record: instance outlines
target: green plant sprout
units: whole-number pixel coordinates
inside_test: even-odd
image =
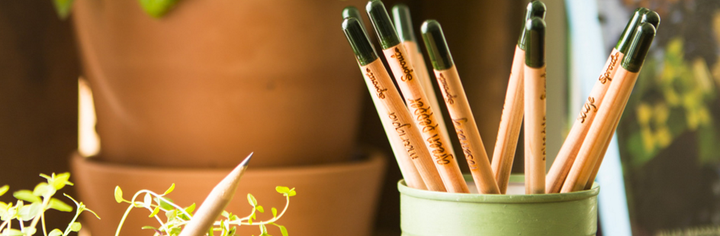
[[[60,200],[53,197],[57,191],[68,185],[74,185],[69,180],[70,174],[66,172],[57,175],[53,172],[50,176],[43,174],[39,175],[47,180],[47,182],[41,182],[32,190],[20,190],[13,193],[13,196],[18,200],[14,206],[12,202],[8,203],[0,202],[0,219],[2,222],[0,225],[0,236],[27,236],[34,235],[37,231],[37,225],[39,222],[44,236],[66,236],[73,232],[77,232],[82,228],[81,223],[77,222],[77,218],[82,212],[87,211],[93,214],[99,219],[101,218],[94,212],[86,207],[82,202],[78,202],[67,194],[62,194],[75,203],[76,207],[75,215],[64,231],[56,228],[48,233],[45,224],[45,210],[54,209],[63,212],[72,212],[74,208]],[[9,189],[9,185],[5,185],[0,188],[0,196],[4,195]],[[19,227],[13,228],[13,221],[17,221]],[[30,222],[28,226],[26,222]]]
[[[182,227],[192,219],[194,211],[196,207],[195,203],[185,208],[178,206],[165,196],[174,190],[175,186],[173,183],[164,193],[158,194],[152,191],[143,189],[135,193],[130,200],[124,199],[122,189],[117,185],[114,194],[116,202],[120,203],[124,202],[130,204],[122,217],[117,229],[115,236],[119,236],[122,227],[130,211],[135,208],[144,208],[151,212],[148,217],[155,218],[159,223],[161,227],[144,226],[143,229],[151,229],[155,231],[155,236],[165,235],[176,236],[180,234]],[[284,208],[279,214],[275,207],[271,207],[272,218],[264,221],[257,221],[257,212],[264,213],[264,208],[260,205],[252,194],[248,193],[247,197],[249,204],[253,207],[251,212],[248,216],[241,218],[227,211],[223,211],[222,215],[223,219],[216,221],[206,235],[213,236],[215,231],[220,231],[220,236],[236,236],[236,226],[246,225],[249,226],[258,226],[260,230],[260,236],[271,236],[268,232],[267,225],[277,226],[283,236],[288,236],[287,229],[283,226],[275,223],[287,211],[289,204],[289,198],[296,195],[295,189],[282,186],[277,186],[276,191],[286,197],[286,203]],[[158,215],[162,210],[167,218],[165,222]]]

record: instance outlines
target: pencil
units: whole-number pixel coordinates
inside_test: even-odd
[[[190,236],[205,235],[210,229],[215,221],[222,213],[232,199],[234,195],[241,177],[248,166],[248,164],[253,154],[251,153],[219,183],[214,187],[210,193],[199,207],[192,218],[179,235],[182,236]]]
[[[454,63],[440,24],[434,20],[427,20],[422,24],[421,29],[423,38],[434,69],[434,73],[450,115],[452,123],[458,138],[472,176],[479,193],[488,194],[498,194],[500,193],[496,184],[489,160],[468,101],[456,67]]]
[[[540,1],[533,1],[528,4],[520,36],[516,45],[507,90],[496,141],[494,148],[492,160],[492,170],[500,192],[504,194],[506,192],[511,172],[523,118],[523,71],[525,56],[525,22],[533,17],[537,17],[544,18],[546,10],[545,4]]]
[[[387,114],[387,109],[378,100],[377,96],[371,96],[376,109],[380,120],[387,137],[396,160],[400,171],[407,186],[412,188],[426,190],[427,188],[419,173],[404,148],[403,143],[399,136],[392,134],[395,132],[392,126],[392,121],[385,114]],[[349,6],[343,9],[342,13],[343,19],[352,18],[356,19],[364,33],[364,35],[367,35],[359,10],[353,6]],[[371,43],[370,45],[374,53],[375,51]]]
[[[632,18],[628,22],[616,45],[609,56],[597,81],[593,87],[588,98],[583,106],[579,115],[569,132],[548,173],[546,181],[546,193],[558,193],[572,165],[596,115],[597,109],[602,102],[615,74],[623,59],[632,41],[635,30],[638,25],[646,14],[651,11],[646,8],[638,8],[634,13]]]
[[[641,22],[647,22],[653,25],[657,32],[660,22],[660,18],[658,13],[654,11],[648,9],[646,14],[643,15]],[[591,188],[598,173],[603,158],[601,157],[595,165],[593,170],[584,189],[589,189]],[[604,147],[601,152],[603,156],[606,152],[609,146],[612,135],[611,135],[606,142]],[[620,117],[615,119],[614,124],[612,130],[616,130],[620,120]],[[626,109],[624,105],[621,109],[622,110]]]
[[[602,151],[614,132],[614,124],[621,116],[625,106],[634,86],[648,50],[654,38],[656,30],[652,24],[645,22],[641,22],[637,28],[627,54],[623,60],[621,66],[616,73],[602,103],[598,109],[596,117],[592,124],[575,160],[561,189],[561,193],[583,190],[588,182],[596,163],[601,163],[603,155]]]
[[[545,30],[546,26],[544,20],[538,17],[533,17],[525,23],[526,37],[526,43],[524,77],[524,119],[525,133],[524,137],[525,149],[525,178],[526,194],[545,193],[545,188],[545,118],[546,97],[545,88],[546,75],[545,70]]]
[[[446,191],[444,184],[437,170],[429,152],[424,146],[422,136],[414,123],[412,118],[404,104],[400,95],[386,70],[384,65],[370,45],[364,30],[357,19],[353,18],[346,18],[343,22],[342,26],[348,40],[354,52],[367,86],[380,116],[385,117],[390,120],[391,130],[387,135],[396,137],[392,139],[399,139],[403,145],[402,149],[413,163],[426,186],[428,190],[437,191]]]
[[[422,86],[426,96],[430,104],[430,106],[438,110],[441,108],[429,73],[422,53],[413,29],[413,25],[409,8],[404,4],[396,4],[392,9],[394,25],[398,34],[401,43],[405,48],[409,56],[409,60],[414,66],[417,78]],[[448,130],[443,116],[439,112],[436,118],[440,132],[444,132],[444,136],[449,136]]]
[[[465,193],[469,191],[455,158],[449,138],[444,132],[440,132],[437,117],[429,103],[421,84],[416,77],[413,66],[405,49],[401,44],[388,14],[382,2],[378,0],[373,0],[367,3],[366,10],[379,38],[383,52],[398,85],[405,99],[408,108],[414,119],[427,147],[434,159],[438,171],[448,192]]]

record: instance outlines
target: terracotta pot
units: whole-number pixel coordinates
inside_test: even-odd
[[[372,232],[376,207],[385,167],[385,157],[379,152],[369,152],[368,158],[343,163],[318,165],[301,167],[255,168],[253,163],[264,157],[260,155],[254,156],[248,169],[243,176],[234,198],[226,210],[235,214],[244,216],[250,213],[251,208],[247,202],[246,195],[251,192],[266,210],[266,214],[259,214],[258,219],[271,219],[270,207],[284,208],[285,198],[274,190],[276,186],[296,187],[297,195],[291,198],[288,210],[278,223],[287,227],[292,236],[319,235],[369,236]],[[176,184],[175,190],[167,196],[182,206],[188,206],[194,202],[200,204],[211,190],[231,169],[191,169],[139,167],[103,162],[94,158],[86,158],[74,153],[71,164],[73,178],[81,201],[100,215],[103,220],[98,220],[89,214],[84,216],[84,224],[93,236],[109,236],[114,235],[118,223],[128,204],[116,203],[113,196],[115,186],[120,186],[123,190],[126,200],[141,188],[163,193],[172,183]],[[121,235],[152,235],[154,231],[140,229],[143,225],[158,226],[157,222],[147,217],[150,212],[142,209],[134,209],[121,230]],[[259,235],[259,230],[256,226],[244,226],[238,228],[240,235]],[[281,235],[277,228],[269,226],[271,235]]]
[[[182,1],[162,19],[155,19],[144,13],[136,1],[96,0],[78,0],[74,2],[73,16],[84,72],[94,92],[97,115],[97,130],[101,139],[101,159],[108,162],[154,166],[191,167],[232,167],[250,151],[262,156],[253,162],[254,167],[327,163],[347,160],[355,146],[362,92],[362,83],[352,53],[340,28],[342,8],[348,5],[362,6],[365,1],[287,1],[273,0],[251,1],[211,1],[189,0]]]

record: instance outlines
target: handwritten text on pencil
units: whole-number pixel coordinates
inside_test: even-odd
[[[421,98],[416,99],[408,99],[409,105],[414,111],[413,114],[415,115],[417,123],[422,127],[421,131],[425,133],[435,131],[433,135],[426,140],[433,156],[435,157],[437,163],[442,165],[449,164],[451,159],[453,159],[453,155],[448,154],[440,138],[436,129],[439,125],[434,123],[433,119],[431,118],[433,114],[429,106],[425,105]]]
[[[591,110],[592,108],[592,111],[597,111],[597,107],[595,104],[595,98],[593,97],[588,97],[588,99],[581,110],[581,112],[578,118],[582,124],[583,124],[588,116],[588,114]]]
[[[453,95],[450,93],[450,89],[446,79],[443,73],[439,73],[438,81],[439,81],[442,87],[443,91],[445,95],[446,102],[449,104],[454,104],[454,100],[457,96],[458,95]]]
[[[612,81],[611,74],[614,71],[618,61],[619,57],[619,52],[614,52],[616,53],[611,54],[611,60],[608,66],[604,72],[603,72],[599,78],[600,84],[604,84],[608,81]]]
[[[465,132],[462,128],[464,127],[463,126],[462,124],[467,122],[467,118],[463,118],[459,119],[452,119],[454,127],[461,145],[461,147],[466,158],[467,159],[469,168],[473,170],[478,168],[478,167],[475,161],[474,156],[471,150],[470,149],[470,144],[466,135],[465,136]]]
[[[377,97],[384,100],[385,96],[384,92],[388,90],[386,88],[382,88],[379,83],[373,72],[368,68],[366,68],[366,75],[371,81],[375,89]]]
[[[397,115],[393,112],[389,113],[388,114],[394,128],[403,142],[403,145],[408,155],[411,159],[415,159],[418,158],[418,155],[415,148],[407,136],[407,131],[403,128],[408,127],[410,127],[410,124],[400,122]]]
[[[401,76],[401,81],[406,82],[404,81],[409,81],[413,79],[413,70],[409,68],[403,54],[402,53],[398,47],[400,46],[396,46],[394,49],[395,53],[390,57],[397,59],[403,70],[403,76]]]

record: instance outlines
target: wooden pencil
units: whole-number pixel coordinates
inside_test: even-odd
[[[597,114],[584,141],[561,189],[561,193],[583,190],[587,184],[596,164],[601,163],[604,154],[602,152],[610,138],[614,132],[614,124],[620,117],[629,97],[643,63],[645,57],[655,35],[655,28],[651,23],[643,22],[638,26],[627,54],[615,75],[614,80],[610,85],[606,94],[603,102],[598,109]]]
[[[525,186],[527,194],[536,194],[545,192],[545,125],[546,121],[545,114],[546,99],[545,86],[546,77],[545,68],[545,21],[538,17],[534,17],[526,22],[525,27],[527,40],[526,41],[526,49],[524,73],[524,119],[525,133],[524,137],[525,157]]]
[[[388,14],[382,2],[378,0],[372,0],[367,5],[366,10],[378,35],[383,52],[398,85],[405,99],[408,108],[414,119],[427,147],[434,159],[435,164],[448,192],[468,193],[469,190],[461,172],[457,161],[453,152],[449,137],[439,130],[437,115],[431,106],[421,84],[416,77],[412,63],[406,50],[401,44]]]
[[[645,13],[642,16],[641,22],[647,22],[653,25],[657,32],[660,22],[660,17],[658,13],[649,9],[645,9]],[[598,163],[595,163],[595,166],[586,184],[584,189],[590,189],[594,183],[594,181],[599,171],[599,169],[602,163],[601,163],[604,158],[600,158]],[[604,147],[601,152],[601,153],[605,154],[609,146],[612,135],[611,135],[606,142]],[[620,117],[615,119],[612,130],[616,130],[620,120]],[[624,105],[621,109],[622,110],[626,109]],[[627,47],[625,47],[625,54],[627,51]],[[628,42],[628,48],[631,42]]]
[[[371,93],[371,98],[376,109],[380,120],[389,142],[402,176],[407,186],[412,188],[426,190],[427,188],[421,176],[404,148],[403,141],[399,136],[394,134],[395,130],[392,125],[392,120],[386,115],[388,112],[384,105],[378,100],[379,98]],[[348,18],[355,18],[358,22],[366,36],[367,34],[359,10],[353,6],[345,7],[342,12],[343,19]],[[371,43],[370,45],[373,49],[374,53],[374,48]]]
[[[409,55],[409,60],[414,67],[416,76],[422,86],[431,107],[432,107],[439,111],[441,107],[429,73],[417,39],[414,32],[410,11],[406,4],[396,4],[392,9],[394,25],[398,34],[401,44],[405,47],[406,51]],[[436,117],[440,132],[444,132],[444,136],[449,136],[445,120],[440,112]]]
[[[505,99],[493,154],[491,165],[499,190],[502,194],[506,193],[507,188],[516,150],[523,117],[523,72],[525,56],[525,31],[524,26],[525,22],[534,16],[544,18],[546,10],[545,4],[540,1],[533,1],[528,4],[526,11],[520,36],[516,45]]]
[[[342,22],[343,29],[354,52],[367,86],[380,116],[385,117],[389,120],[390,125],[393,129],[385,129],[390,131],[387,135],[399,140],[405,153],[402,157],[406,157],[412,161],[427,189],[434,191],[447,191],[443,182],[437,170],[429,152],[424,146],[423,139],[402,99],[384,65],[370,45],[369,41],[358,20],[354,18],[347,18]]]
[[[458,138],[472,176],[479,193],[488,194],[499,194],[498,186],[495,181],[488,157],[468,101],[456,67],[454,63],[440,24],[434,20],[428,20],[423,23],[421,29],[423,38],[434,69],[434,73],[450,115],[452,123]]]
[[[579,115],[568,134],[549,171],[546,180],[546,193],[557,193],[559,192],[584,140],[597,113],[597,109],[601,104],[617,70],[620,66],[623,59],[633,38],[635,30],[645,14],[650,11],[646,8],[639,8],[634,12],[633,16],[628,22],[618,42],[609,56],[597,81],[593,87],[588,98],[583,106]]]
[[[236,190],[241,177],[246,169],[253,154],[251,153],[219,183],[215,186],[197,210],[190,221],[184,227],[179,236],[192,236],[205,235],[210,229],[215,221],[225,209],[234,196]]]

